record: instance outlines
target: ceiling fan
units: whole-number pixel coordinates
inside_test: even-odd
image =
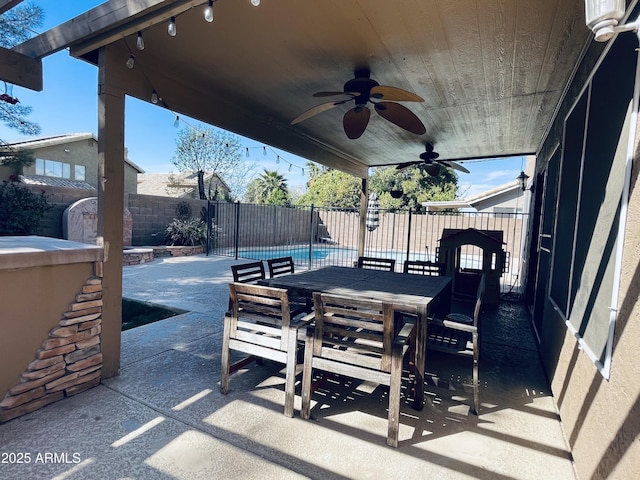
[[[396,166],[396,169],[401,170],[410,167],[410,166],[423,164],[428,174],[434,176],[439,175],[441,166],[447,167],[466,173],[471,173],[465,167],[455,162],[446,160],[437,160],[439,154],[434,151],[434,147],[432,143],[428,142],[425,146],[425,151],[419,155],[420,160],[401,163]]]
[[[344,95],[350,97],[343,100],[326,102],[315,106],[304,112],[292,121],[292,126],[320,113],[349,102],[353,100],[356,104],[343,115],[343,128],[348,138],[357,139],[363,134],[369,122],[371,112],[367,104],[372,103],[376,112],[381,116],[392,123],[416,135],[421,135],[426,132],[426,128],[419,118],[406,107],[396,102],[403,101],[423,102],[425,100],[417,95],[397,87],[381,85],[376,81],[370,78],[370,72],[367,68],[354,71],[354,78],[345,83],[342,91],[324,91],[313,94],[314,97],[326,97]]]

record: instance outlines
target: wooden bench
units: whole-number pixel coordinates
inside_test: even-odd
[[[389,271],[393,272],[395,268],[395,259],[391,259],[362,256],[358,258],[357,264],[357,268],[371,269]]]

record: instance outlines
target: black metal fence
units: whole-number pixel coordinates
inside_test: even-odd
[[[360,226],[359,210],[318,207],[285,207],[236,203],[209,202],[209,225],[213,233],[206,253],[241,258],[265,260],[271,258],[291,256],[299,269],[312,268],[329,265],[353,266],[358,256],[358,234]],[[378,225],[368,227],[365,238],[364,255],[396,259],[396,270],[401,271],[404,260],[436,260],[439,241],[445,229],[473,229],[502,231],[506,260],[501,281],[501,292],[520,293],[522,251],[528,214],[471,212],[465,213],[417,212],[413,210],[388,211],[380,209]],[[482,268],[482,256],[478,247],[467,245],[461,248],[461,257],[465,268]]]

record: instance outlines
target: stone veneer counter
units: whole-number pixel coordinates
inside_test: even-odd
[[[0,302],[3,306],[3,313],[0,317],[0,362],[3,367],[0,371],[0,424],[98,385],[101,380],[103,357],[101,338],[102,325],[103,289],[102,278],[104,249],[99,246],[59,239],[34,236],[9,236],[0,238]]]

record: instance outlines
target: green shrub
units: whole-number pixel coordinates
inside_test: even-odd
[[[206,245],[206,240],[207,232],[206,223],[199,219],[193,218],[184,219],[174,218],[172,222],[167,226],[165,236],[165,244],[175,246],[187,246]]]
[[[40,194],[36,194],[27,189],[22,187],[11,181],[8,182],[4,181],[0,186],[0,235],[27,235],[37,233],[44,215],[48,211],[52,208],[43,192]]]

